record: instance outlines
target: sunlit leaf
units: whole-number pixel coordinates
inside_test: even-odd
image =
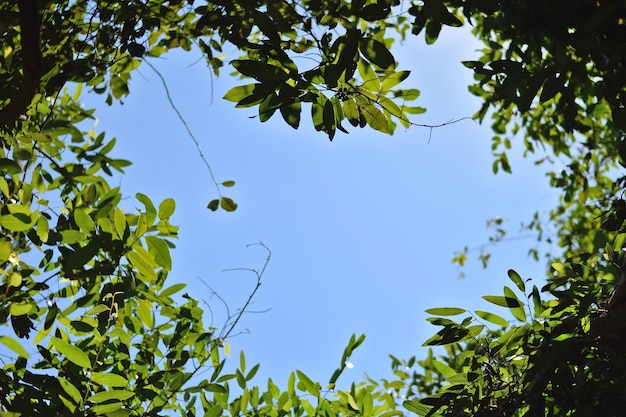
[[[521,307],[524,305],[515,297],[493,296],[488,295],[481,297],[491,303],[500,306],[510,308],[514,308]]]
[[[501,326],[508,326],[508,321],[501,317],[495,314],[489,312],[481,311],[475,311],[474,313],[479,317],[491,323]]]
[[[91,402],[97,404],[112,400],[124,401],[134,396],[135,394],[134,392],[125,390],[112,390],[108,391],[104,391],[96,393],[87,399]]]
[[[466,311],[465,309],[452,307],[447,307],[449,308],[433,308],[425,310],[426,313],[431,315],[440,316],[453,316],[465,313]]]
[[[29,359],[29,354],[19,342],[9,336],[2,335],[0,337],[0,341],[4,346],[17,354],[21,357]]]
[[[507,273],[509,277],[524,294],[525,291],[525,284],[524,282],[518,273],[511,269],[509,269]]]
[[[163,200],[159,206],[158,211],[158,216],[159,218],[164,220],[168,219],[174,214],[176,206],[175,200],[171,198],[166,198],[168,199]]]
[[[59,338],[53,337],[51,340],[51,344],[55,347],[57,351],[63,355],[71,362],[82,368],[89,369],[91,368],[91,363],[88,357],[81,349],[76,346],[69,343]]]

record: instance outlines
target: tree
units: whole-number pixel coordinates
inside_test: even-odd
[[[0,60],[1,199],[0,216],[0,260],[3,264],[0,324],[11,323],[15,336],[2,335],[0,341],[18,356],[1,370],[0,411],[8,414],[145,416],[177,411],[182,415],[260,414],[265,415],[401,415],[390,391],[407,396],[405,407],[422,415],[516,415],[623,414],[625,399],[623,259],[625,204],[622,195],[624,180],[617,165],[626,166],[624,138],[626,116],[624,2],[574,2],[435,0],[405,4],[398,1],[215,1],[200,5],[193,1],[57,1],[0,1],[3,56]],[[529,155],[540,145],[567,162],[567,171],[550,173],[551,184],[562,190],[562,200],[547,220],[558,232],[545,237],[541,218],[528,224],[541,238],[556,239],[563,253],[545,254],[552,265],[543,290],[509,271],[515,289],[505,287],[503,296],[485,296],[493,304],[507,308],[516,323],[490,312],[477,311],[457,322],[449,318],[468,313],[460,308],[433,309],[431,322],[443,328],[425,344],[446,346],[442,357],[391,361],[398,381],[367,382],[327,399],[320,385],[296,371],[284,392],[269,381],[266,391],[248,384],[258,367],[247,368],[243,355],[235,373],[225,374],[222,348],[237,319],[217,330],[205,327],[200,302],[184,293],[182,285],[165,286],[177,229],[169,221],[176,204],[168,199],[156,205],[145,194],[135,196],[142,208],[135,214],[120,211],[121,190],[109,186],[105,176],[130,164],[108,156],[115,143],[102,133],[83,131],[81,123],[95,114],[77,105],[81,86],[106,95],[109,103],[129,95],[129,79],[137,66],[173,49],[199,47],[216,76],[224,64],[219,56],[225,43],[235,45],[243,56],[230,63],[249,83],[233,88],[224,96],[238,107],[258,107],[261,122],[279,113],[287,124],[298,129],[303,106],[310,106],[313,125],[332,139],[349,124],[392,134],[396,123],[411,126],[407,116],[425,111],[408,103],[418,98],[418,90],[396,88],[410,73],[399,69],[391,50],[395,38],[424,33],[427,43],[434,43],[443,26],[459,27],[467,22],[474,26],[474,34],[486,43],[480,60],[464,64],[475,72],[476,84],[469,89],[485,101],[476,118],[493,118],[494,170],[512,171],[506,153],[515,134],[522,137]],[[327,389],[332,390],[349,356],[364,338],[353,336]],[[39,358],[32,360],[22,341],[34,332]],[[231,200],[220,198],[208,208],[236,209]],[[399,366],[415,367],[420,367],[411,376]],[[199,373],[210,368],[211,377],[200,380]],[[74,94],[63,87],[78,82]]]
[[[462,15],[474,24],[474,33],[486,44],[481,59],[464,64],[475,71],[476,84],[469,89],[485,101],[477,116],[482,120],[490,114],[493,121],[494,170],[512,171],[505,153],[513,137],[521,135],[528,155],[538,146],[549,149],[555,158],[565,161],[566,170],[549,173],[551,184],[562,191],[560,202],[545,223],[537,215],[527,228],[538,232],[538,239],[553,239],[563,251],[546,255],[549,266],[547,282],[541,289],[512,270],[508,272],[514,287],[505,286],[503,295],[483,297],[491,303],[508,309],[514,323],[490,312],[448,308],[430,310],[431,322],[443,328],[424,344],[447,348],[440,359],[430,355],[413,374],[400,374],[408,389],[407,408],[421,415],[623,415],[626,405],[626,386],[623,378],[624,366],[624,202],[623,198],[624,136],[626,129],[624,70],[625,4],[579,1],[572,3],[522,1],[509,3],[462,1],[428,1],[415,9],[417,33],[424,28],[427,42],[434,42],[448,12],[460,20]],[[415,357],[407,362],[394,359],[393,366],[398,371],[401,365],[415,365]],[[557,231],[552,237],[544,234],[546,223]],[[448,317],[462,314],[466,316],[457,322]]]
[[[358,408],[385,415],[400,414],[388,393],[365,386],[342,391],[333,389],[351,353],[365,338],[353,336],[349,341],[340,364],[324,389],[301,372],[294,372],[283,391],[270,380],[265,388],[249,385],[259,366],[248,367],[243,353],[235,370],[226,372],[224,354],[230,336],[248,304],[218,329],[203,323],[203,302],[183,292],[184,284],[166,285],[178,228],[169,221],[177,206],[171,198],[156,204],[146,195],[136,194],[137,212],[124,213],[120,208],[121,190],[108,184],[107,177],[131,164],[109,156],[116,143],[102,132],[86,131],[82,122],[93,118],[95,109],[82,109],[78,102],[83,87],[106,96],[109,104],[128,95],[130,75],[141,63],[175,48],[200,47],[216,76],[223,64],[218,55],[226,42],[238,46],[243,56],[232,63],[241,73],[257,79],[257,83],[232,91],[227,97],[242,106],[260,105],[259,119],[266,120],[278,109],[287,123],[297,128],[302,102],[312,103],[315,127],[333,137],[344,102],[353,124],[391,132],[395,115],[404,118],[404,110],[421,111],[404,105],[418,94],[394,89],[409,73],[394,71],[395,63],[383,41],[381,28],[355,17],[349,44],[354,55],[328,70],[346,41],[337,41],[329,32],[319,39],[313,31],[336,26],[341,16],[326,17],[320,10],[334,10],[332,3],[294,4],[287,2],[225,1],[202,5],[179,1],[122,2],[118,1],[60,2],[26,0],[0,2],[3,56],[0,60],[0,129],[2,137],[0,192],[0,259],[2,266],[0,324],[12,327],[12,334],[0,335],[0,341],[12,354],[0,372],[0,415],[88,415],[129,416],[185,415],[260,414],[264,415],[347,414]],[[310,50],[319,53],[318,62],[300,73],[289,54],[303,54]],[[341,74],[349,67],[373,78],[367,86]],[[237,208],[233,201],[222,196],[216,203],[226,211]],[[24,343],[31,337],[36,354]],[[334,390],[337,397],[326,399],[327,390]],[[389,13],[368,8],[378,17]],[[395,106],[387,95],[401,103]],[[264,267],[257,275],[259,285]],[[343,101],[336,96],[341,88]]]

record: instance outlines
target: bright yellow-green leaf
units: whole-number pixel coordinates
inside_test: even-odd
[[[138,313],[139,317],[146,327],[150,329],[154,326],[154,321],[152,313],[152,305],[150,301],[146,300],[138,300]]]
[[[526,321],[527,320],[525,309],[524,310],[525,303],[519,300],[517,296],[510,288],[505,286],[504,289],[504,294],[507,299],[515,299],[520,305],[516,307],[510,307],[510,310],[514,317],[521,321]]]
[[[41,215],[40,215],[37,220],[37,235],[42,242],[46,242],[48,241],[49,233],[49,226],[47,218]]]
[[[385,91],[389,90],[397,85],[407,78],[410,74],[410,71],[399,71],[391,74],[385,77],[381,85],[381,90]]]
[[[378,92],[380,88],[380,82],[378,77],[371,65],[364,60],[360,58],[357,64],[358,71],[363,81],[363,84],[362,88],[374,92]]]
[[[82,396],[79,390],[69,381],[65,378],[59,376],[58,380],[65,393],[67,393],[74,404],[77,405],[82,402]]]
[[[22,280],[22,276],[19,272],[15,272],[11,274],[9,281],[9,287],[17,287],[21,286]]]
[[[157,212],[155,207],[149,197],[141,193],[137,193],[135,196],[139,201],[143,203],[146,211],[146,217],[147,221],[146,222],[148,227],[153,225],[154,221],[156,218],[156,214]]]
[[[126,216],[124,214],[120,209],[116,207],[115,210],[114,218],[115,226],[117,234],[118,237],[123,240],[126,232],[127,227],[128,228]]]
[[[491,296],[487,295],[482,297],[482,298],[491,303],[499,306],[511,308],[516,308],[524,305],[515,297]]]
[[[0,239],[0,262],[6,262],[9,258],[13,252],[13,250],[10,240]]]
[[[90,234],[94,229],[94,222],[84,209],[79,208],[73,211],[74,219],[76,224],[80,229],[83,233]]]
[[[171,286],[163,290],[159,295],[159,297],[164,297],[172,295],[180,291],[185,288],[188,285],[184,283],[179,283]]]
[[[152,255],[142,247],[137,244],[133,246],[133,250],[126,255],[129,260],[136,269],[146,278],[151,281],[157,278],[154,269],[158,266]]]
[[[0,342],[6,347],[17,354],[21,357],[28,359],[29,358],[29,354],[19,342],[9,336],[3,336],[0,336]]]
[[[98,404],[104,402],[112,400],[124,401],[134,396],[135,394],[134,392],[126,390],[112,390],[106,391],[99,392],[95,394],[88,398],[88,401]]]
[[[35,224],[36,220],[31,216],[23,214],[8,214],[0,217],[0,226],[1,226],[10,231],[20,232],[28,230]]]
[[[66,244],[73,244],[85,241],[86,240],[86,236],[83,232],[76,230],[65,230],[61,231],[62,241],[62,242]]]
[[[508,321],[501,317],[495,314],[489,312],[483,311],[475,311],[474,313],[479,317],[491,323],[501,326],[508,326]]]
[[[172,267],[172,261],[168,245],[164,240],[158,237],[154,236],[146,236],[146,242],[148,246],[149,252],[153,255],[156,262],[162,267],[170,271]]]
[[[368,125],[374,129],[379,131],[383,133],[389,133],[389,122],[386,116],[376,106],[371,105],[366,107],[362,108],[362,112]]]
[[[246,84],[248,85],[238,86],[230,89],[223,97],[225,99],[229,101],[238,103],[245,98],[249,96],[254,92],[256,84]]]
[[[433,364],[438,371],[447,378],[457,373],[454,369],[440,361],[436,360],[433,360]]]
[[[14,316],[19,316],[29,314],[36,311],[38,306],[34,303],[23,302],[25,303],[11,303],[9,309],[10,314]]]
[[[100,385],[106,385],[110,387],[124,387],[128,385],[128,380],[122,376],[114,373],[109,373],[93,372],[91,375],[91,380],[96,383]]]
[[[98,305],[92,308],[84,314],[87,315],[94,315],[99,314],[105,311],[107,311],[111,308],[109,306],[102,304],[98,304]]]
[[[176,206],[175,201],[174,199],[170,198],[163,200],[159,206],[158,211],[158,215],[160,219],[165,220],[169,219],[173,214],[175,211]]]
[[[59,338],[54,337],[51,339],[51,343],[57,350],[57,351],[63,355],[71,362],[82,368],[89,369],[91,368],[91,363],[87,355],[79,348]]]
[[[116,401],[116,402],[101,404],[96,405],[89,409],[92,413],[98,416],[104,416],[108,417],[111,415],[120,415],[119,412],[125,410],[121,407],[123,407],[124,403],[120,401]],[[121,414],[122,417],[125,417],[125,415]]]

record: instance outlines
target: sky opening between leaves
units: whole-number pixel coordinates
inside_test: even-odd
[[[525,278],[542,278],[544,266],[526,257],[534,238],[524,238],[486,248],[494,253],[489,269],[483,271],[473,251],[463,281],[457,278],[461,271],[450,262],[454,251],[487,243],[489,234],[484,225],[489,218],[504,217],[511,236],[517,236],[520,222],[529,220],[536,210],[546,213],[555,203],[557,194],[549,188],[542,169],[521,158],[520,145],[511,152],[513,175],[492,173],[491,129],[468,120],[431,131],[414,127],[405,131],[400,126],[391,138],[370,130],[352,129],[349,136],[339,132],[332,142],[305,123],[294,131],[277,116],[262,125],[252,109],[236,109],[221,96],[240,81],[227,76],[227,67],[219,79],[212,79],[199,53],[174,53],[150,62],[165,78],[173,100],[199,142],[218,182],[234,180],[237,184],[222,193],[239,203],[234,213],[208,211],[207,203],[218,196],[195,146],[169,104],[158,76],[144,64],[131,82],[131,92],[122,106],[107,107],[99,95],[85,94],[85,107],[97,107],[97,131],[105,130],[108,138],[117,137],[116,156],[134,162],[118,180],[127,199],[122,201],[122,209],[131,210],[140,205],[133,197],[137,191],[148,195],[155,203],[172,196],[178,205],[171,222],[181,227],[173,258],[171,283],[186,282],[188,294],[211,304],[214,325],[221,328],[227,313],[205,283],[218,293],[233,312],[245,302],[257,279],[250,271],[222,271],[233,268],[261,268],[267,254],[262,247],[245,245],[261,241],[271,249],[273,255],[249,314],[243,317],[239,330],[251,332],[230,338],[232,356],[244,349],[249,364],[260,362],[259,382],[271,376],[274,381],[284,384],[290,371],[297,369],[324,383],[337,366],[351,333],[366,333],[367,340],[352,356],[353,367],[341,379],[359,380],[364,373],[376,378],[390,376],[388,354],[402,358],[425,354],[421,344],[439,329],[425,322],[427,308],[453,306],[484,309],[483,294],[501,294],[508,268],[514,268]],[[435,47],[426,47],[421,39],[410,37],[399,50],[399,68],[412,71],[405,83],[422,91],[416,104],[429,110],[412,121],[432,125],[473,115],[481,103],[467,91],[473,73],[459,62],[475,58],[479,44],[464,30],[444,30]]]

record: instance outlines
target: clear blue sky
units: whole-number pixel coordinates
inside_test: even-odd
[[[512,233],[537,210],[547,212],[557,198],[540,169],[521,159],[520,143],[511,153],[514,175],[492,175],[491,129],[469,120],[434,130],[428,143],[428,129],[400,129],[391,137],[368,130],[351,130],[349,136],[338,132],[333,142],[311,128],[308,109],[304,109],[304,124],[297,132],[285,124],[278,113],[267,124],[251,118],[255,109],[237,109],[221,98],[229,88],[241,82],[228,76],[230,68],[223,68],[223,76],[212,81],[206,67],[198,53],[170,55],[151,62],[164,74],[175,102],[204,150],[218,181],[235,180],[237,185],[225,193],[240,205],[236,213],[210,212],[205,206],[217,193],[191,139],[170,107],[158,77],[145,65],[131,82],[131,93],[123,106],[103,107],[101,97],[85,97],[87,107],[98,105],[99,129],[119,138],[115,155],[135,163],[120,180],[124,194],[146,193],[156,202],[168,197],[176,198],[177,210],[172,222],[181,226],[170,282],[188,282],[189,293],[211,303],[218,327],[226,315],[221,305],[199,281],[199,276],[220,293],[233,310],[242,305],[256,280],[251,273],[221,271],[230,268],[261,268],[266,254],[260,247],[245,248],[247,244],[262,241],[271,249],[273,255],[252,310],[272,309],[267,313],[245,315],[240,328],[251,332],[230,339],[233,357],[243,348],[250,364],[261,362],[258,383],[264,385],[267,376],[284,383],[289,372],[298,368],[324,384],[338,365],[344,346],[352,333],[367,333],[366,343],[352,356],[353,367],[339,381],[360,380],[364,372],[373,377],[389,377],[388,353],[401,357],[425,354],[421,343],[439,329],[425,322],[425,308],[448,306],[490,308],[480,297],[486,294],[500,295],[510,267],[525,277],[542,278],[544,267],[526,257],[532,239],[505,243],[493,249],[492,265],[484,271],[475,260],[465,269],[466,278],[458,281],[459,270],[451,261],[454,250],[487,243],[486,219],[504,216]],[[449,30],[434,46],[426,47],[422,39],[410,37],[401,51],[399,68],[413,71],[406,83],[423,91],[417,104],[429,109],[414,122],[434,124],[474,114],[480,103],[466,91],[473,74],[459,63],[475,56],[476,43],[464,32]],[[127,211],[140,206],[131,197],[122,202]]]

